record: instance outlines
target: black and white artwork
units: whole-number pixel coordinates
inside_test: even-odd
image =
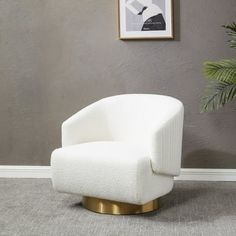
[[[172,0],[119,0],[119,23],[120,39],[128,39],[163,38],[173,38],[173,24]]]

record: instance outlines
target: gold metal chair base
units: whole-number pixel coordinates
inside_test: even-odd
[[[143,205],[138,205],[120,202],[102,199],[90,197],[83,197],[82,203],[85,208],[91,211],[104,214],[124,215],[131,214],[138,214],[150,212],[155,210],[158,209],[158,199],[156,199],[147,203]]]

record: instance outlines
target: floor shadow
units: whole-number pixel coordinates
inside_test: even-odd
[[[70,208],[81,208],[82,206],[82,202],[77,202],[72,204],[71,203]]]
[[[178,222],[182,223],[191,222],[201,221],[206,222],[211,222],[218,218],[230,216],[236,216],[236,201],[235,203],[236,195],[236,183],[232,182],[201,182],[179,181],[174,188],[172,192],[165,196],[160,199],[160,209],[154,212],[140,216],[147,220],[162,222]]]
[[[170,223],[179,223],[202,222],[206,223],[215,221],[217,219],[223,219],[228,217],[232,218],[236,217],[236,182],[209,182],[187,181],[176,181],[173,191],[166,195],[160,198],[160,208],[156,211],[149,213],[138,215],[117,216],[103,215],[103,219],[109,217],[116,217],[114,218],[122,217],[122,219],[142,219],[144,224],[147,221]],[[83,213],[95,214],[95,213],[85,210],[77,197],[66,197],[63,205],[66,204],[70,209],[75,210],[83,211]]]

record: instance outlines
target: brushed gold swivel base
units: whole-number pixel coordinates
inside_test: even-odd
[[[155,210],[158,209],[158,199],[156,199],[147,203],[143,205],[138,205],[120,202],[102,199],[90,197],[83,197],[82,203],[85,208],[91,211],[104,214],[124,215],[129,214],[138,214],[150,212]]]

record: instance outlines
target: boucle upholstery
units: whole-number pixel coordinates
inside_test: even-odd
[[[51,164],[53,173],[52,180],[54,188],[59,191],[131,203],[142,204],[168,193],[173,188],[173,176],[178,175],[180,171],[182,139],[183,119],[183,104],[178,100],[171,97],[160,95],[132,94],[126,94],[105,98],[86,107],[71,117],[62,124],[62,148],[56,149],[52,154]]]

